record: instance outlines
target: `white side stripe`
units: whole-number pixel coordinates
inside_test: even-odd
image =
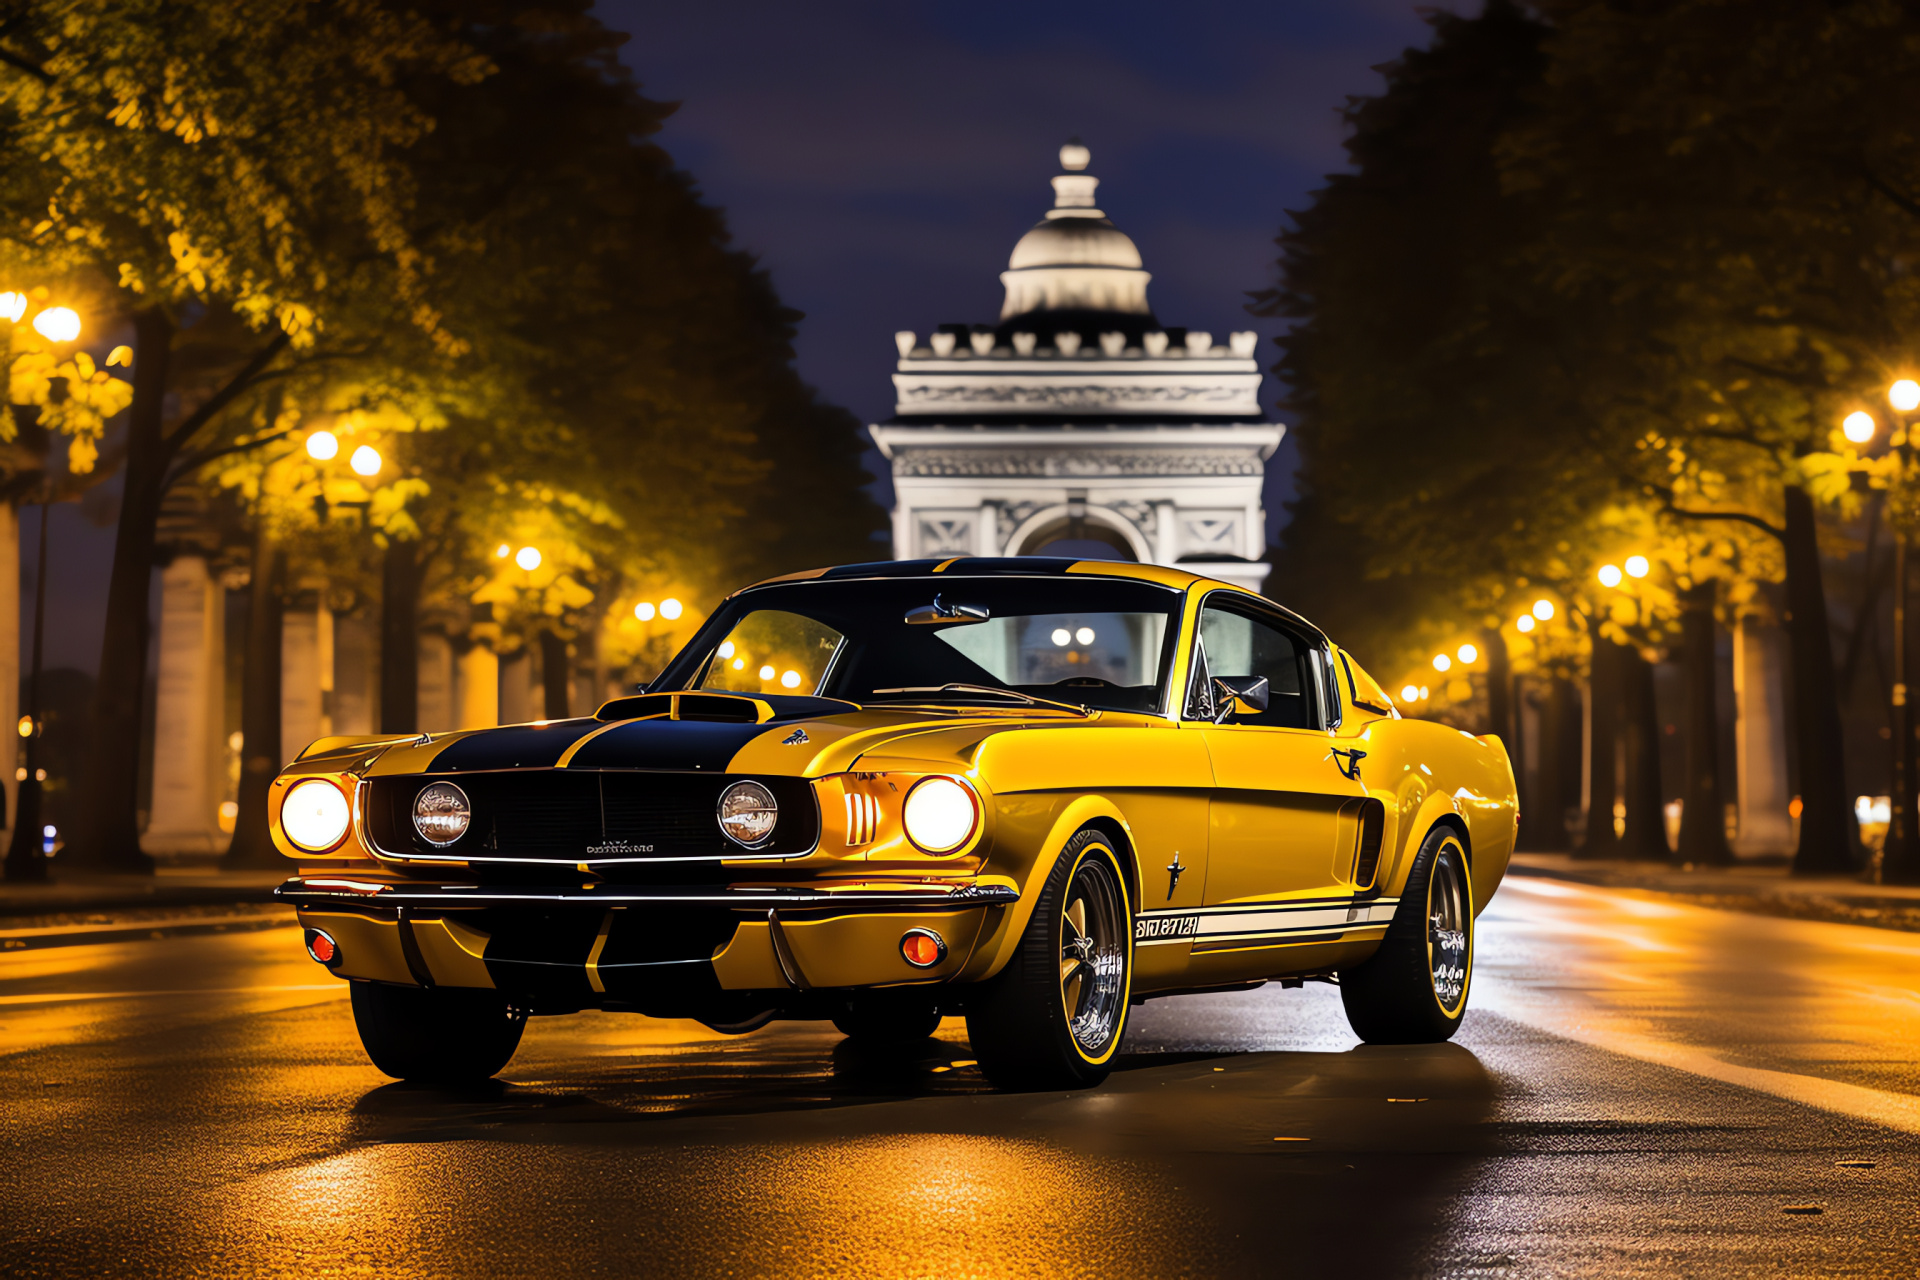
[[[1385,898],[1360,901],[1249,904],[1143,912],[1136,918],[1135,945],[1154,945],[1179,942],[1233,941],[1348,933],[1381,928],[1390,923],[1399,900]]]

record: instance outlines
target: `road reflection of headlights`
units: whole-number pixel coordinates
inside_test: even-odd
[[[336,785],[324,779],[310,778],[295,784],[288,792],[281,808],[281,824],[289,840],[304,851],[319,852],[333,848],[345,837],[350,823],[350,810],[346,797]]]
[[[950,777],[931,777],[923,780],[910,791],[903,809],[903,822],[907,835],[918,848],[930,853],[949,852],[962,846],[972,834],[978,818],[978,806],[972,790]]]

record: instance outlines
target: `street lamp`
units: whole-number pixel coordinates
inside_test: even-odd
[[[40,701],[46,592],[49,494],[42,491],[35,586],[35,613],[27,715],[21,719],[20,731],[25,743],[25,765],[18,785],[11,842],[5,858],[4,877],[7,881],[41,881],[48,878],[42,830],[42,775],[37,748],[44,729]]]
[[[22,721],[26,763],[17,790],[12,837],[4,862],[4,878],[9,881],[45,880],[47,876],[41,805],[44,774],[39,764],[38,745],[45,727],[40,708],[44,638],[50,486],[43,476],[35,590],[35,615],[27,715]],[[33,328],[52,343],[68,343],[78,339],[82,327],[79,315],[69,307],[53,307],[42,310],[33,320]],[[0,293],[0,315],[16,324],[25,314],[29,298],[22,292]]]
[[[524,546],[515,554],[514,561],[524,571],[531,572],[539,568],[543,558],[541,553],[537,548],[530,546]]]
[[[1889,714],[1892,751],[1888,826],[1882,847],[1881,880],[1890,883],[1920,882],[1920,842],[1916,842],[1913,827],[1912,723],[1908,705],[1906,673],[1907,535],[1900,522],[1894,521],[1893,645],[1893,675]],[[1897,429],[1891,433],[1899,486],[1907,484],[1911,428],[1905,416],[1920,406],[1920,383],[1904,378],[1890,386],[1888,397]]]

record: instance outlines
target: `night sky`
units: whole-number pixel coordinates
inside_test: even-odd
[[[1163,323],[1215,331],[1277,327],[1244,314],[1245,293],[1271,284],[1275,236],[1285,215],[1343,163],[1338,109],[1348,96],[1378,91],[1377,67],[1428,36],[1411,0],[1281,0],[1267,3],[1043,4],[756,3],[702,4],[607,0],[597,10],[606,23],[633,35],[623,55],[650,97],[682,103],[659,139],[727,214],[739,244],[761,256],[785,302],[807,314],[798,339],[802,374],[868,423],[891,413],[892,332],[998,319],[1000,273],[1014,242],[1049,206],[1058,145],[1076,134],[1091,147],[1101,206],[1138,244],[1153,278],[1148,297]],[[68,505],[53,512],[47,663],[96,670],[113,531]],[[1293,452],[1285,443],[1272,463],[1267,502],[1273,520],[1283,519]],[[30,627],[35,515],[23,511],[23,627]]]
[[[891,414],[892,332],[998,320],[1001,272],[1014,242],[1050,206],[1058,145],[1075,135],[1091,146],[1101,208],[1136,241],[1153,276],[1148,297],[1162,323],[1215,331],[1279,328],[1244,314],[1245,295],[1272,283],[1276,234],[1288,209],[1301,207],[1326,173],[1343,167],[1339,109],[1349,96],[1379,90],[1377,67],[1430,34],[1411,0],[1283,0],[1265,3],[951,4],[848,3],[703,5],[639,0],[604,0],[597,10],[608,24],[633,34],[623,56],[650,97],[683,103],[660,140],[729,217],[738,242],[762,257],[786,303],[807,313],[799,341],[801,372],[828,396],[871,423]],[[1283,444],[1267,491],[1270,517],[1281,521],[1293,451]]]

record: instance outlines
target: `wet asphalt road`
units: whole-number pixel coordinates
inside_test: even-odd
[[[1056,1095],[996,1095],[974,1071],[960,1022],[906,1058],[866,1059],[816,1024],[783,1024],[733,1040],[692,1025],[595,1014],[535,1021],[501,1085],[464,1096],[391,1084],[361,1057],[342,988],[304,957],[292,928],[0,955],[0,1275],[445,1276],[1911,1275],[1919,1273],[1920,935],[1725,913],[1555,882],[1513,878],[1482,920],[1472,1011],[1456,1044],[1406,1049],[1357,1046],[1330,987],[1177,998],[1137,1008],[1120,1068],[1100,1090]]]

